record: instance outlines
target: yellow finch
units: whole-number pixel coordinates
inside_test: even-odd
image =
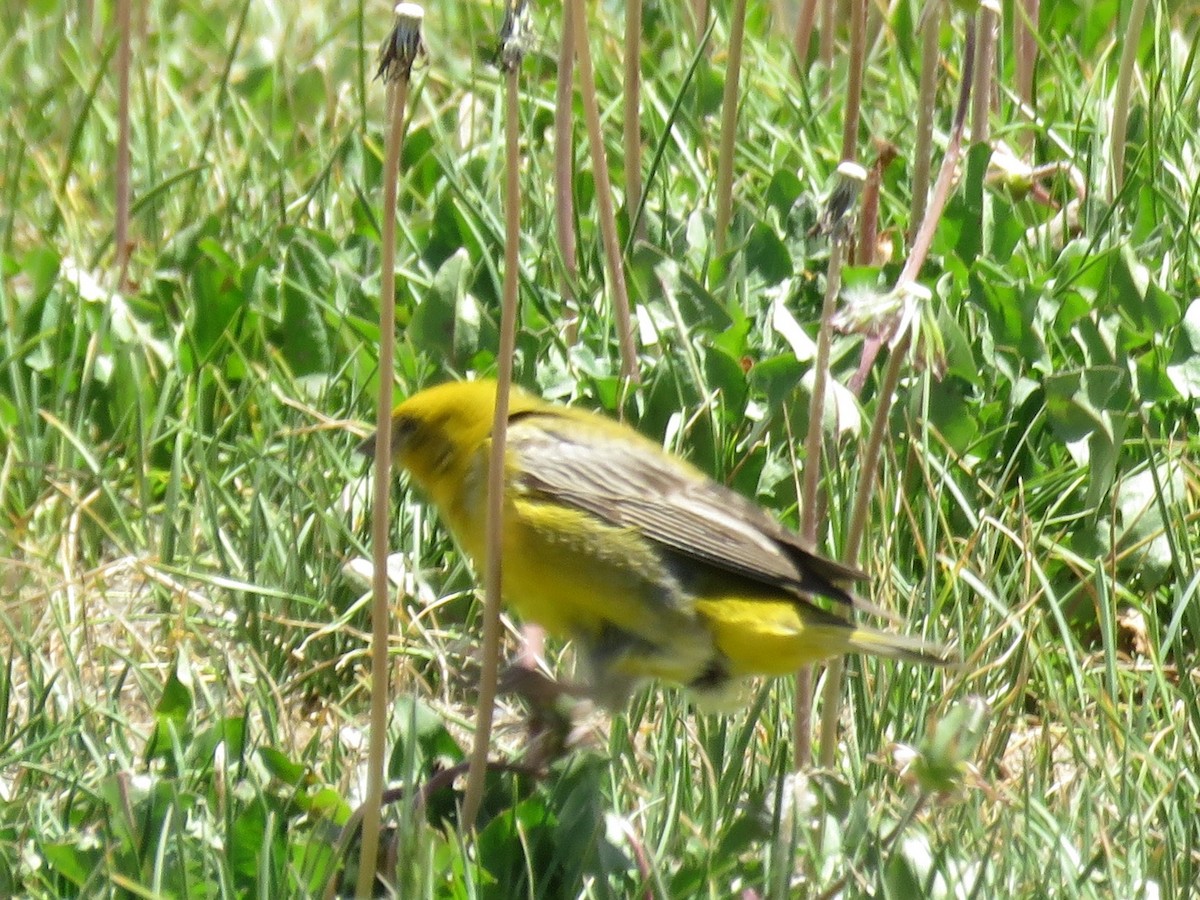
[[[813,595],[865,607],[844,585],[866,577],[860,570],[826,559],[751,502],[624,425],[591,412],[552,404],[514,388],[510,398],[504,480],[502,593],[523,617],[574,641],[587,670],[593,696],[610,707],[622,705],[637,682],[651,677],[685,685],[711,706],[727,704],[746,677],[787,675],[807,663],[854,651],[925,663],[944,663],[941,649],[920,641],[857,626],[813,604]],[[433,504],[478,571],[485,567],[486,483],[496,389],[492,380],[444,384],[418,392],[395,408],[391,422],[394,459]],[[359,449],[372,454],[374,437]]]

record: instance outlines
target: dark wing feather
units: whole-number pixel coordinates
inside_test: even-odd
[[[631,453],[628,438],[545,413],[518,417],[511,423],[508,440],[513,451],[522,458],[520,481],[522,487],[586,511],[614,525],[636,528],[650,539],[684,555],[729,572],[800,595],[823,595],[847,604],[866,605],[834,582],[865,579],[864,572],[817,555],[803,540],[736,492],[707,478],[698,478],[692,467],[658,452]]]

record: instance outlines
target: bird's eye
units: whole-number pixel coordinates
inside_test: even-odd
[[[401,446],[404,443],[409,441],[416,430],[416,423],[413,419],[406,417],[398,417],[393,421],[392,432],[392,442],[393,448]]]

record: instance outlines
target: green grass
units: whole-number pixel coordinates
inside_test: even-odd
[[[110,7],[42,1],[0,11],[0,302],[5,320],[0,346],[0,894],[39,897],[316,896],[358,856],[340,843],[364,782],[368,609],[346,563],[368,555],[364,466],[350,451],[372,415],[376,365],[383,87],[370,79],[388,10],[264,4],[147,4],[133,72],[133,257],[123,285],[112,265],[116,96]],[[866,546],[874,602],[904,615],[910,631],[959,646],[965,665],[947,672],[852,659],[836,768],[791,779],[791,682],[763,685],[745,714],[700,717],[676,689],[646,689],[623,716],[582,715],[569,753],[542,778],[496,776],[477,846],[456,826],[457,785],[430,796],[422,817],[407,796],[386,809],[397,856],[386,864],[402,897],[1027,896],[1181,896],[1200,879],[1199,771],[1200,461],[1200,176],[1196,23],[1160,10],[1141,40],[1123,193],[1107,201],[1107,107],[1119,52],[1092,3],[1044,4],[1033,161],[1072,163],[1087,183],[1078,232],[1063,247],[1024,235],[1052,215],[1044,204],[985,186],[986,148],[971,147],[921,279],[946,350],[945,373],[908,368],[895,403]],[[729,255],[713,259],[712,213],[726,25],[720,8],[708,56],[697,51],[682,6],[647,6],[643,104],[646,244],[626,253],[646,376],[624,411],[640,427],[795,524],[798,453],[807,421],[806,371],[775,306],[814,336],[829,248],[807,234],[838,158],[845,66],[797,79],[786,34],[766,4],[750,9]],[[402,167],[398,253],[399,391],[494,367],[502,259],[500,77],[482,60],[501,15],[489,6],[444,3],[427,8],[428,62],[418,72]],[[550,396],[616,412],[619,371],[582,127],[577,136],[580,339],[563,341],[550,155],[558,21],[537,10],[539,43],[523,68],[524,237],[517,380]],[[393,527],[408,596],[394,631],[395,691],[388,783],[415,789],[462,757],[469,740],[479,614],[472,575],[428,509],[398,489]],[[890,139],[902,153],[885,177],[879,223],[897,248],[882,270],[848,272],[849,283],[890,286],[902,265],[917,80],[909,3],[871,49],[860,136]],[[621,184],[619,14],[604,6],[592,38],[614,184]],[[828,440],[826,548],[840,547],[856,483],[860,435]],[[945,29],[935,145],[943,146],[960,71],[961,23]],[[494,758],[518,762],[525,748],[521,709],[504,700]],[[858,366],[861,338],[846,334],[834,340],[833,377],[844,385]],[[1022,122],[1003,90],[992,130],[1015,143]],[[863,394],[863,432],[878,401],[878,365]],[[1059,203],[1073,195],[1061,176],[1046,183]],[[1012,58],[1005,35],[997,48],[1005,74]]]

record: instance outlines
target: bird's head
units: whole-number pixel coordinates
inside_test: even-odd
[[[403,401],[394,410],[391,419],[391,450],[394,464],[408,471],[416,483],[426,491],[445,479],[462,475],[471,460],[492,432],[497,386],[491,379],[467,382],[451,382],[422,390]],[[510,398],[510,414],[534,408],[540,403],[537,398],[514,389]],[[371,456],[375,453],[376,434],[364,441],[357,450]]]

